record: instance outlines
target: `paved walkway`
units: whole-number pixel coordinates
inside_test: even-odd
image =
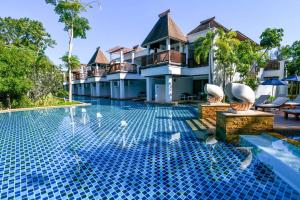
[[[279,111],[275,111],[274,114],[275,114],[274,125],[274,131],[283,134],[295,134],[300,135],[300,120],[296,120],[291,114],[290,116],[287,120],[286,118],[285,120],[283,112]]]

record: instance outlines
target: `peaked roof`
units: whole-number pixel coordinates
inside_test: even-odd
[[[100,47],[98,47],[92,57],[88,63],[88,65],[97,64],[109,64],[109,62],[107,58],[103,52],[101,51]]]
[[[147,44],[152,43],[161,39],[168,38],[169,38],[180,41],[185,42],[187,41],[186,37],[182,32],[170,15],[170,9],[164,12],[159,15],[159,19],[154,26],[151,31],[143,42],[141,46],[145,48]]]
[[[231,30],[227,28],[215,20],[215,17],[212,17],[210,18],[200,22],[200,25],[199,25],[190,32],[187,34],[190,35],[206,30],[210,28],[218,28],[222,29],[226,32],[230,31]],[[257,42],[255,42],[239,31],[236,31],[237,35],[237,38],[242,41],[248,39],[253,42],[255,43]]]

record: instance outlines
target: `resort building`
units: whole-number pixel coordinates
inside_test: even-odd
[[[208,60],[197,65],[194,59],[194,44],[199,36],[204,36],[208,31],[218,28],[228,31],[230,30],[216,21],[214,17],[200,22],[198,26],[185,35],[170,15],[170,9],[160,14],[157,22],[141,44],[130,48],[118,46],[107,51],[111,59],[109,61],[99,47],[86,66],[81,66],[80,70],[74,71],[73,93],[77,95],[84,95],[98,97],[108,97],[114,99],[144,99],[150,102],[171,102],[181,100],[201,100],[204,95],[204,86],[206,83],[221,84],[220,77],[222,76],[215,67],[215,63],[210,53]],[[277,76],[281,78],[282,65],[277,69],[273,69],[275,65],[270,64],[270,70],[267,68],[256,73],[264,79],[270,77]],[[245,40],[249,38],[237,30],[237,37],[241,40]],[[270,71],[277,70],[279,75]],[[233,79],[238,81],[238,75]]]

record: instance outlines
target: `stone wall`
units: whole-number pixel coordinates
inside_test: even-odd
[[[268,132],[273,130],[274,116],[273,114],[264,112],[257,111],[253,111],[248,114],[237,114],[226,112],[217,112],[217,116],[216,133],[217,138],[225,141],[229,143],[233,143],[237,144],[239,141],[239,135],[245,134],[246,135],[260,134],[264,132]]]
[[[200,119],[205,118],[211,118],[215,120],[216,120],[216,111],[228,111],[228,110],[230,106],[229,104],[221,103],[219,104],[199,104],[199,117]]]

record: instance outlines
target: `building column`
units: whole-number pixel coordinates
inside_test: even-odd
[[[113,81],[110,81],[110,97],[113,98]]]
[[[85,85],[84,84],[80,84],[81,86],[81,95],[85,95]]]
[[[167,38],[166,41],[166,50],[171,50],[171,47],[170,38]]]
[[[100,89],[101,91],[100,86],[100,82],[96,82],[95,95],[95,96],[99,97],[100,95]]]
[[[94,87],[93,85],[95,84],[91,83],[90,84],[90,95],[91,97],[95,96]]]
[[[125,90],[124,83],[124,79],[122,79],[119,81],[120,85],[119,83],[120,93],[120,99],[124,99],[125,97]]]
[[[185,50],[186,60],[186,65],[188,66],[189,65],[188,61],[189,57],[189,52],[188,45],[185,45],[184,52]]]
[[[172,99],[173,93],[173,79],[171,75],[166,75],[165,78],[165,101],[168,102],[172,102],[173,98]]]
[[[148,102],[152,101],[152,90],[153,78],[149,77],[146,77],[146,92],[147,100]]]

